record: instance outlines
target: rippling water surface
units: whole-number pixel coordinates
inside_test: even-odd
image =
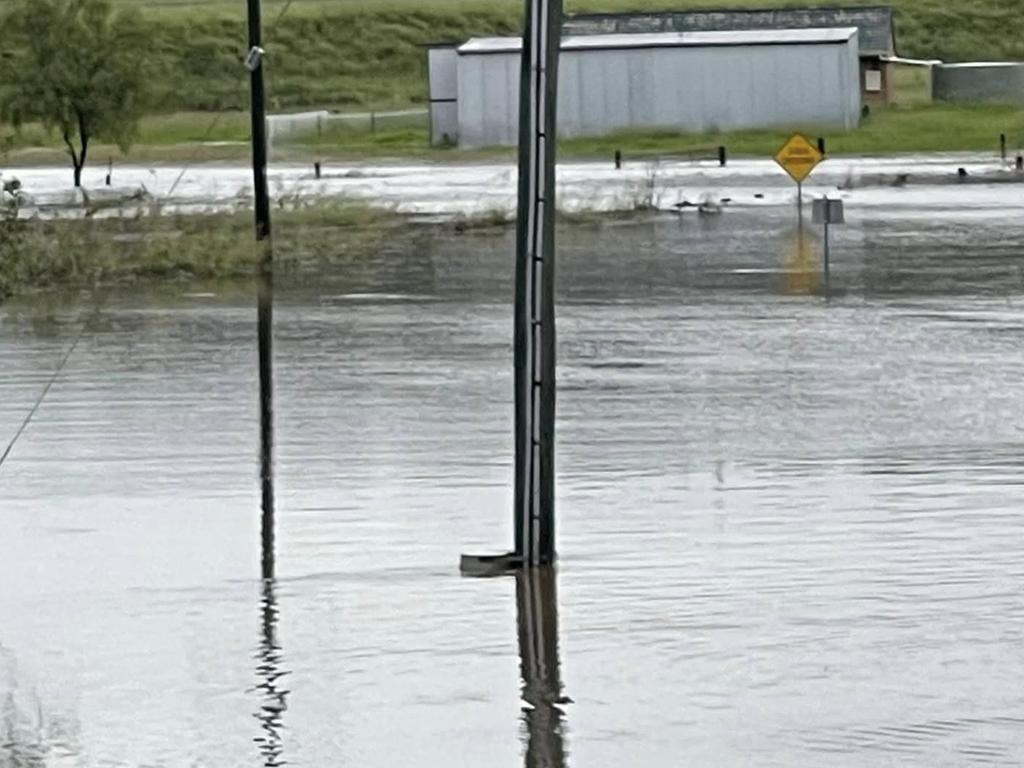
[[[911,214],[855,222],[835,233],[835,298],[787,294],[780,268],[787,224],[782,212],[756,211],[698,219],[659,218],[574,227],[561,233],[558,497],[560,564],[557,580],[460,579],[459,553],[502,550],[511,541],[511,234],[424,235],[408,250],[382,253],[346,275],[284,283],[277,296],[278,581],[260,583],[254,313],[250,288],[217,286],[24,301],[0,309],[0,442],[13,434],[83,322],[88,330],[0,474],[0,765],[105,766],[581,766],[1016,765],[1024,761],[1024,557],[1021,553],[1024,344],[1020,227],[1000,220],[922,222]]]

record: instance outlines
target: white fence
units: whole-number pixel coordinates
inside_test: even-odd
[[[399,121],[405,124],[413,118],[421,118],[426,121],[429,111],[425,108],[385,111],[370,111],[354,113],[334,113],[324,110],[285,114],[267,115],[268,144],[271,149],[276,141],[298,140],[305,138],[314,139],[333,128],[340,125],[356,130],[375,132]]]

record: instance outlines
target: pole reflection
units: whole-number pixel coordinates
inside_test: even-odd
[[[287,708],[287,690],[279,687],[279,682],[288,672],[281,669],[282,650],[277,638],[279,612],[276,593],[274,472],[273,466],[273,261],[269,238],[269,211],[261,210],[260,187],[257,183],[257,239],[265,242],[258,285],[257,314],[259,382],[261,511],[261,571],[262,583],[260,640],[256,654],[256,690],[261,694],[261,705],[255,716],[260,721],[261,733],[253,740],[258,744],[265,768],[275,768],[284,764],[282,753],[283,714]],[[259,10],[257,3],[250,3],[250,14]],[[265,176],[262,206],[266,209]],[[256,29],[259,25],[257,12]]]
[[[272,348],[273,302],[272,264],[264,266],[258,285],[257,328],[258,342],[260,437],[261,527],[261,572],[264,581],[275,577],[274,549],[274,505],[273,444],[273,354]]]
[[[283,754],[283,714],[287,708],[288,690],[280,686],[280,680],[289,673],[282,669],[283,652],[277,638],[278,608],[276,594],[276,582],[272,579],[264,579],[263,584],[261,606],[261,635],[256,657],[256,670],[257,678],[255,690],[260,694],[261,700],[259,709],[255,715],[260,724],[261,733],[254,740],[259,747],[264,767],[271,768],[284,765]]]
[[[256,653],[256,689],[262,699],[255,715],[260,724],[261,733],[254,739],[259,748],[265,768],[276,768],[285,764],[283,757],[283,714],[287,708],[288,690],[279,686],[280,680],[289,673],[282,669],[283,652],[277,636],[279,613],[276,591],[275,562],[273,478],[271,470],[270,401],[269,387],[260,389],[267,394],[266,400],[261,397],[261,471],[262,488],[261,523],[261,571],[262,579],[260,637]],[[262,312],[260,319],[261,341],[264,329],[269,330]],[[261,309],[271,300],[261,292]],[[261,364],[261,384],[265,380]]]
[[[516,573],[517,614],[522,685],[523,713],[526,735],[525,768],[565,768],[567,761],[561,706],[572,701],[562,693],[558,638],[557,576],[555,568],[549,566],[525,569]]]

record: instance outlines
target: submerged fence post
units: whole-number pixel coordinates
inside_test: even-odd
[[[1005,163],[1007,158],[1006,137],[1005,133],[1001,133],[999,137],[1000,152],[1001,160]]]
[[[554,285],[555,275],[555,177],[557,85],[562,19],[562,0],[525,0],[526,15],[521,60],[519,126],[519,160],[514,321],[515,453],[514,508],[514,550],[510,555],[494,557],[462,557],[463,573],[488,574],[511,568],[547,565],[555,561],[555,467],[554,463],[556,384]]]
[[[252,161],[254,184],[254,208],[256,241],[262,245],[258,293],[257,329],[258,335],[260,431],[261,522],[261,571],[263,580],[274,578],[274,499],[273,476],[273,369],[272,346],[273,302],[273,261],[270,212],[267,178],[267,137],[264,78],[262,64],[263,57],[260,0],[247,0],[249,50],[245,63],[250,72]]]

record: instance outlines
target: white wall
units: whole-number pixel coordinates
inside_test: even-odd
[[[693,132],[777,126],[835,126],[849,130],[857,125],[861,106],[857,43],[854,37],[849,44],[812,44],[639,48],[608,50],[576,50],[563,52],[560,60],[559,135],[564,137],[605,134],[623,129],[662,128]],[[460,146],[514,145],[518,139],[519,53],[460,54],[458,67]]]

